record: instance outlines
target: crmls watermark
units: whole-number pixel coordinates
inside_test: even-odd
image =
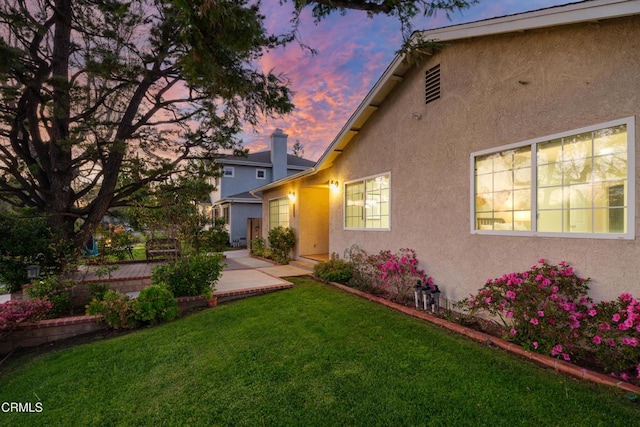
[[[37,402],[33,403],[29,402],[3,402],[0,405],[0,411],[3,413],[39,413],[43,412],[43,406],[42,402]]]

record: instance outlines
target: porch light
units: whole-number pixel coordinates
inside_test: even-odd
[[[35,279],[39,278],[40,274],[40,265],[36,264],[32,265],[30,265],[26,267],[27,277],[30,281],[34,279]]]
[[[290,191],[288,195],[289,200],[293,202],[295,202],[295,192],[291,191]]]
[[[339,190],[339,182],[336,180],[331,180],[330,183],[330,188],[335,191]]]

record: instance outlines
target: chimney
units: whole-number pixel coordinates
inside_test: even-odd
[[[287,141],[288,135],[278,128],[277,127],[271,136],[271,150],[272,178],[274,182],[287,176]]]

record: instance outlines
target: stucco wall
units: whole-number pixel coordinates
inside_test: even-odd
[[[636,240],[610,240],[583,238],[492,236],[470,234],[470,153],[637,115],[640,110],[640,17],[592,23],[453,42],[411,71],[338,158],[332,171],[342,182],[385,172],[391,174],[391,231],[351,231],[343,229],[342,195],[331,197],[330,251],[340,253],[354,242],[370,251],[408,247],[415,248],[422,265],[442,288],[445,297],[456,300],[481,287],[486,280],[508,272],[525,270],[543,256],[554,263],[564,260],[574,265],[580,275],[592,277],[591,294],[597,299],[614,299],[621,291],[640,295],[640,246],[636,224]],[[436,64],[441,64],[442,99],[424,105],[424,72]],[[412,119],[412,113],[421,114],[421,120]],[[636,120],[636,135],[640,135]]]
[[[330,193],[334,193],[328,189],[329,179],[335,179],[333,171],[329,169],[294,181],[266,191],[262,194],[262,216],[263,220],[262,233],[264,239],[268,240],[269,224],[269,200],[286,197],[291,192],[295,193],[295,199],[289,201],[289,216],[290,226],[296,230],[297,244],[294,250],[294,258],[302,255],[325,254],[329,252],[329,221]]]

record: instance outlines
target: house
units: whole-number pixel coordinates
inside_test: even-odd
[[[211,215],[215,218],[224,217],[227,224],[231,243],[235,245],[245,245],[247,241],[247,223],[249,218],[262,218],[262,200],[249,193],[253,189],[307,169],[314,165],[313,161],[305,159],[287,153],[287,135],[280,129],[276,129],[271,136],[271,150],[251,153],[246,156],[223,156],[214,161],[222,167],[222,176],[216,180],[215,189],[210,195],[211,205]]]
[[[442,47],[426,53],[413,63],[400,56],[394,59],[313,168],[256,189],[263,199],[263,217],[273,215],[271,202],[289,204],[289,224],[297,230],[296,257],[335,253],[341,256],[354,243],[370,252],[414,248],[422,266],[450,300],[459,300],[482,287],[487,280],[509,272],[526,270],[541,257],[555,264],[563,260],[574,266],[579,275],[592,278],[590,294],[596,299],[614,299],[622,292],[640,295],[640,243],[638,233],[637,144],[640,98],[640,0],[593,0],[427,31],[422,36],[442,43]]]

